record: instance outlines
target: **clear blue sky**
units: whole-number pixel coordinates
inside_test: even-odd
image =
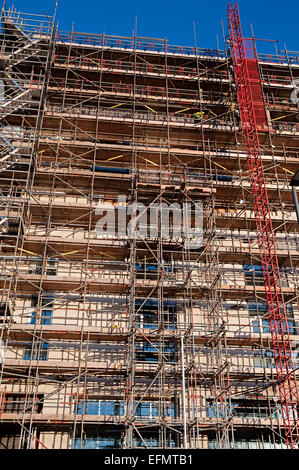
[[[220,48],[223,48],[221,21],[222,18],[227,29],[226,8],[229,1],[219,0],[163,0],[142,0],[136,1],[122,0],[58,0],[58,7],[57,18],[60,30],[69,31],[74,21],[74,29],[79,32],[104,33],[112,35],[131,36],[136,14],[138,25],[138,35],[160,38],[167,38],[171,44],[188,45],[194,45],[193,22],[196,22],[197,40],[198,47],[216,48],[216,35],[219,35]],[[282,48],[285,42],[288,50],[299,50],[298,38],[299,0],[289,0],[284,2],[263,0],[239,0],[239,6],[244,36],[250,35],[250,23],[252,23],[255,37],[280,40],[278,47]],[[53,13],[55,0],[16,0],[12,3],[20,11],[31,13]],[[274,52],[273,45],[269,43],[262,46],[263,51]],[[11,1],[6,3],[11,6]]]

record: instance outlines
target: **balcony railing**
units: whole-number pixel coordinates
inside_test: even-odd
[[[93,91],[95,95],[99,93],[116,95],[123,94],[128,95],[129,99],[139,95],[146,97],[158,97],[174,99],[178,101],[182,100],[207,101],[219,104],[230,104],[231,100],[227,93],[221,93],[214,91],[209,91],[201,90],[200,94],[197,90],[175,88],[175,89],[170,88],[166,91],[165,87],[150,86],[138,85],[134,86],[130,84],[122,84],[107,82],[101,82],[100,91],[96,84],[82,80],[66,80],[61,78],[50,79],[49,87],[62,92],[64,88],[70,91],[78,93],[89,91]]]
[[[167,73],[168,77],[175,76],[180,76],[185,78],[198,79],[196,78],[207,79],[228,80],[227,73],[226,71],[221,72],[213,70],[205,69],[197,71],[196,67],[191,68],[191,67],[180,66],[162,65],[147,63],[138,63],[123,61],[109,60],[97,58],[80,56],[69,56],[58,54],[54,55],[54,65],[64,65],[72,67],[84,67],[93,70],[101,70],[107,72],[126,73],[130,72],[140,74],[154,74],[163,76]]]
[[[215,128],[220,127],[225,127],[229,126],[232,130],[234,124],[228,115],[224,120],[223,118],[203,116],[199,118],[193,114],[157,113],[147,110],[145,111],[139,110],[134,113],[131,109],[121,109],[101,108],[89,106],[62,107],[61,106],[48,103],[46,110],[50,112],[59,114],[64,113],[70,115],[91,116],[107,118],[119,120],[131,120],[135,119],[143,122],[156,121],[168,123],[166,122],[194,125],[200,126],[201,124]]]
[[[266,62],[284,64],[288,64],[288,62],[295,65],[299,65],[299,52],[293,51],[287,51],[287,56],[285,52],[281,52],[280,54],[274,54],[274,55],[262,53],[258,54],[258,60],[262,62]]]
[[[67,43],[93,46],[110,49],[135,49],[142,51],[163,53],[184,55],[191,56],[201,56],[213,58],[225,58],[225,52],[218,49],[198,48],[187,46],[170,45],[167,40],[152,39],[140,37],[133,38],[112,36],[107,36],[100,34],[95,34],[79,33],[75,32],[71,34],[68,32],[59,32],[56,36],[56,41],[59,43]]]
[[[280,133],[284,133],[285,132],[293,134],[297,134],[299,131],[299,123],[291,122],[290,122],[272,121],[272,125],[274,130],[276,130]]]

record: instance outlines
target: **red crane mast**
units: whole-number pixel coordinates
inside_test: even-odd
[[[233,61],[243,135],[246,150],[258,239],[265,289],[272,340],[273,351],[277,375],[277,385],[279,389],[280,400],[286,443],[289,448],[297,448],[299,441],[298,416],[298,392],[287,319],[281,286],[279,268],[268,196],[263,167],[262,157],[259,140],[258,129],[262,130],[266,123],[266,115],[262,99],[262,88],[258,70],[258,62],[253,45],[245,48],[245,40],[242,33],[238,4],[230,3],[228,7],[228,17],[231,52]]]

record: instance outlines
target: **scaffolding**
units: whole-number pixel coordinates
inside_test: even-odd
[[[248,172],[248,141],[233,45],[235,35],[226,50],[212,50],[195,47],[171,46],[166,39],[112,36],[58,31],[55,16],[26,15],[11,8],[1,12],[0,93],[0,158],[1,202],[0,206],[1,288],[0,314],[1,330],[0,446],[8,448],[282,448],[297,445],[297,404],[294,393],[298,347],[298,229],[289,180],[298,167],[298,108],[290,98],[298,72],[298,54],[285,51],[270,55],[258,54],[251,70],[250,90],[258,97],[252,109],[258,129],[259,157],[263,170],[263,187],[267,194],[267,216],[271,217],[271,240],[277,251],[270,274],[264,268],[265,253],[261,251],[260,228],[256,224],[257,205],[251,204],[253,170]],[[202,208],[202,243],[191,247],[186,235],[178,234],[174,223],[177,207],[191,207],[188,217],[195,224],[195,209]],[[283,355],[270,334],[279,327],[285,352],[281,370],[274,368]],[[277,295],[270,306],[264,278],[275,278]],[[150,231],[143,231],[148,221],[142,216],[145,210],[156,217]],[[168,229],[160,207],[170,207]],[[288,385],[293,397],[283,400],[281,394]],[[101,224],[107,228],[105,234],[97,232]],[[129,214],[132,232],[125,228]],[[281,316],[277,327],[277,308]]]

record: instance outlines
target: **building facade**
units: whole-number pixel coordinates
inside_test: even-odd
[[[233,60],[229,45],[222,51],[170,45],[166,40],[136,37],[131,38],[57,31],[54,18],[20,13],[11,8],[1,14],[0,141],[1,223],[1,300],[0,304],[1,346],[0,448],[70,449],[77,448],[286,448],[284,412],[278,378],[252,190]],[[298,168],[298,145],[299,129],[295,79],[299,79],[299,54],[284,51],[273,55],[260,54],[252,62],[257,72],[252,86],[263,166],[279,264],[279,283],[286,319],[278,328],[286,330],[295,369],[298,350],[298,225],[289,181]],[[178,230],[178,220],[189,220],[194,229],[196,209],[201,213],[201,241],[193,246],[187,232]],[[296,426],[297,409],[286,404],[289,422]]]

